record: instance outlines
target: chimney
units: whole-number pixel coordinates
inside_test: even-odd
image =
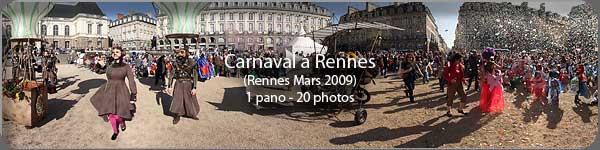
[[[523,7],[528,7],[528,2],[522,2],[521,5]]]
[[[349,6],[348,7],[348,14],[350,15],[359,11],[359,9]]]
[[[368,2],[366,2],[366,8],[368,12],[375,10],[378,6],[372,3]]]
[[[540,10],[544,12],[545,12],[545,7],[546,9],[545,4],[546,3],[541,3],[540,6]]]
[[[123,18],[123,14],[119,13],[117,15],[117,19],[120,20]]]

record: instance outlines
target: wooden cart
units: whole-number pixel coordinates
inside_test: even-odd
[[[2,102],[2,107],[3,119],[7,120],[11,120],[18,124],[28,127],[32,127],[45,116],[48,109],[47,105],[48,97],[48,93],[47,88],[44,83],[35,81],[36,77],[32,65],[29,65],[27,60],[35,58],[31,54],[32,46],[34,42],[40,41],[44,42],[40,39],[34,38],[21,38],[17,39],[11,39],[11,42],[17,42],[21,47],[18,59],[19,64],[28,64],[20,68],[14,68],[12,74],[14,79],[26,79],[27,84],[23,85],[22,90],[23,94],[22,98],[17,99],[12,96],[9,96],[3,93]],[[8,80],[4,76],[2,80]],[[30,45],[25,46],[26,42]]]
[[[20,99],[12,98],[7,96],[3,94],[2,103],[2,111],[4,119],[11,120],[18,124],[23,125],[27,127],[33,127],[39,121],[44,117],[48,109],[47,104],[48,98],[48,94],[45,86],[38,82],[38,85],[29,90],[23,90],[24,98]]]

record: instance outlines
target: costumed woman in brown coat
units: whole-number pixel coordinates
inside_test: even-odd
[[[187,49],[180,49],[175,52],[177,57],[171,71],[168,86],[168,92],[173,96],[172,101],[170,108],[170,111],[175,114],[173,124],[177,124],[179,121],[181,116],[189,117],[195,120],[198,120],[197,115],[199,112],[199,104],[196,95],[196,83],[198,80],[198,67],[197,62],[190,58]],[[175,83],[174,88],[172,88],[173,79],[177,79]]]
[[[133,115],[131,110],[133,109],[137,91],[133,73],[131,67],[122,60],[125,55],[125,51],[122,48],[118,47],[113,49],[106,72],[108,82],[101,86],[97,92],[92,96],[90,100],[92,104],[98,112],[99,115],[107,122],[111,123],[113,130],[112,140],[116,139],[119,132],[118,129],[119,124],[123,132],[126,128],[124,119],[131,119]],[[126,76],[129,83],[129,90],[125,81],[125,80]]]

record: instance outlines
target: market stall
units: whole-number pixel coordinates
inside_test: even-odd
[[[53,7],[55,3],[43,2],[11,2],[7,7],[2,9],[3,13],[11,19],[13,30],[11,30],[13,36],[9,41],[18,44],[12,50],[12,56],[10,60],[4,60],[11,63],[5,63],[5,68],[9,66],[12,70],[10,71],[11,77],[7,77],[5,73],[3,76],[3,95],[2,100],[3,118],[14,121],[15,123],[31,127],[45,116],[47,109],[48,91],[44,82],[37,80],[34,66],[36,57],[33,53],[35,43],[44,41],[37,36],[37,22],[49,12]]]

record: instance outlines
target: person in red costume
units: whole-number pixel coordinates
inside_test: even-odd
[[[487,90],[488,94],[481,94],[480,99],[480,107],[483,113],[493,113],[502,112],[504,108],[504,101],[502,81],[503,73],[498,69],[502,68],[495,63],[496,62],[491,61],[486,64],[484,68],[483,75],[483,80],[485,83],[487,89],[482,89],[482,92]]]
[[[459,104],[458,112],[464,115],[468,115],[464,111],[466,100],[466,95],[463,86],[466,82],[464,78],[464,67],[462,63],[462,55],[456,53],[452,55],[449,60],[450,65],[445,68],[443,72],[443,76],[446,81],[448,81],[447,95],[448,99],[447,102],[447,106],[448,110],[445,116],[452,117],[451,110],[455,93],[459,95],[461,100]]]

